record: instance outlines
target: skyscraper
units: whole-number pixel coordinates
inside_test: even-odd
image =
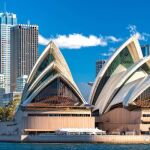
[[[38,26],[34,25],[17,25],[11,28],[11,49],[12,47],[11,56],[11,91],[15,91],[16,89],[16,79],[24,75],[29,75],[37,59],[38,51]]]
[[[10,92],[10,55],[11,51],[10,46],[10,31],[11,27],[12,27],[17,24],[17,21],[16,14],[10,13],[4,12],[6,13],[0,13],[0,73],[4,75],[5,81],[5,92],[8,93]]]
[[[150,45],[146,44],[148,45],[145,45],[141,46],[142,51],[143,55],[143,56],[147,56],[150,55]]]
[[[106,61],[107,60],[100,60],[96,61],[96,77],[103,66]]]

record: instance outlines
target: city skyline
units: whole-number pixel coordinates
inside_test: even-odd
[[[0,71],[1,75],[3,82],[1,85],[2,90],[0,95],[2,95],[4,91],[5,94],[16,91],[16,87],[20,92],[23,91],[23,88],[27,77],[22,77],[25,75],[29,75],[37,59],[38,55],[38,27],[37,25],[25,24],[17,24],[17,16],[15,13],[5,12],[1,12],[0,15]],[[16,80],[17,82],[19,84],[16,84]]]
[[[136,2],[136,6],[134,1],[127,1],[123,3],[118,0],[112,1],[97,1],[99,0],[91,1],[69,1],[65,0],[63,1],[59,1],[59,6],[57,0],[45,0],[41,8],[41,2],[36,0],[36,7],[34,7],[35,3],[35,0],[20,2],[19,0],[7,1],[9,0],[2,0],[0,3],[1,5],[0,10],[4,12],[4,3],[8,4],[6,10],[10,12],[16,13],[18,17],[18,23],[24,23],[26,22],[39,25],[39,52],[41,53],[44,46],[50,39],[55,41],[61,50],[65,57],[70,67],[72,73],[75,80],[79,86],[85,85],[86,86],[89,81],[94,81],[95,77],[95,64],[97,60],[102,59],[107,59],[117,47],[119,45],[129,37],[133,34],[138,34],[141,44],[145,44],[149,43],[150,39],[149,25],[148,18],[149,18],[148,7],[150,2],[146,0],[144,2],[140,1]],[[126,8],[123,12],[122,8]]]

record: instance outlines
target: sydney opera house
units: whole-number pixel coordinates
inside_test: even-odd
[[[143,57],[141,49],[138,41],[135,35],[125,42],[122,46],[117,49],[114,53],[108,60],[100,71],[93,85],[89,99],[90,104],[93,105],[93,115],[96,116],[96,125],[97,127],[106,131],[109,133],[114,132],[126,133],[128,131],[133,131],[137,134],[150,134],[150,56],[146,57]]]
[[[67,64],[63,56],[60,51],[53,42],[50,42],[37,61],[32,70],[29,76],[23,92],[21,104],[17,113],[16,117],[20,125],[20,130],[21,134],[52,133],[59,129],[64,128],[95,128],[95,118],[91,116],[91,108],[87,105],[72,77],[71,73]]]
[[[98,74],[92,88],[89,98],[90,106],[84,99],[73,79],[69,68],[62,54],[52,41],[50,42],[41,55],[34,66],[29,76],[22,95],[21,103],[17,112],[15,120],[17,121],[16,128],[20,134],[41,134],[53,133],[61,129],[94,129],[96,127],[105,131],[109,134],[117,133],[124,134],[128,133],[143,134],[150,134],[150,56],[143,57],[142,51],[136,36],[133,36],[117,49],[111,57],[107,61]]]

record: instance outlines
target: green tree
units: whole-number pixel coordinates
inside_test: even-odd
[[[0,107],[0,121],[8,121],[13,120],[14,116],[18,106],[19,106],[21,98],[20,96],[16,95],[13,99],[13,100],[9,102],[7,106],[3,107]]]

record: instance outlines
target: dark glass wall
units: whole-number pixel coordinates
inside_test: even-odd
[[[135,99],[137,100],[141,100],[142,101],[149,100],[150,102],[150,88],[147,89],[141,94]]]
[[[71,89],[67,83],[60,78],[58,78],[56,79],[45,87],[32,101],[33,102],[44,102],[52,104],[56,104],[55,101],[56,98],[57,104],[64,105],[61,103],[68,101],[68,104],[72,104],[76,105],[75,104],[79,105],[81,104],[81,100],[80,99],[75,92]]]

